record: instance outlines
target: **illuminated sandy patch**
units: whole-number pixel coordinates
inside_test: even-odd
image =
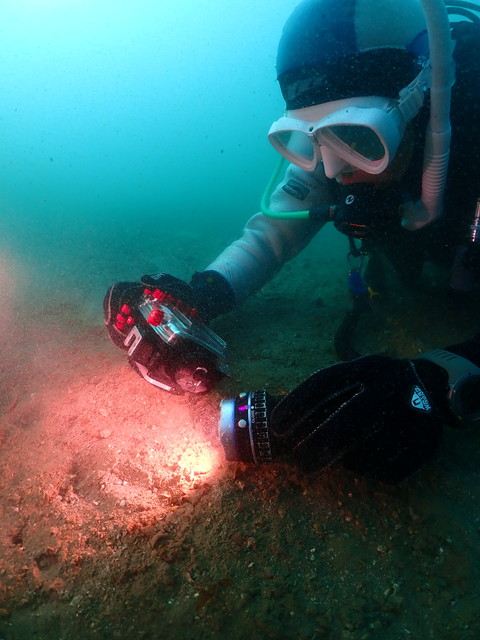
[[[125,366],[119,370],[95,375],[93,380],[77,376],[76,382],[57,392],[50,388],[39,428],[47,450],[40,456],[44,464],[54,468],[60,450],[60,460],[69,459],[70,495],[75,494],[77,503],[84,502],[102,512],[116,510],[161,512],[173,504],[177,504],[193,492],[213,481],[224,465],[223,452],[217,436],[218,398],[213,394],[201,397],[187,396],[171,396],[148,385]]]
[[[88,558],[113,553],[125,532],[155,525],[182,508],[194,509],[198,500],[213,488],[225,465],[217,431],[219,397],[213,393],[203,396],[171,396],[147,384],[128,367],[122,355],[110,346],[102,326],[72,326],[70,319],[76,316],[76,309],[46,302],[15,327],[16,377],[12,378],[12,369],[5,370],[1,391],[6,395],[11,388],[15,395],[4,402],[0,433],[2,440],[2,467],[0,471],[0,503],[3,496],[3,525],[0,543],[5,551],[0,568],[10,575],[12,566],[24,567],[31,584],[49,589],[55,580],[62,580],[67,566],[73,570]],[[15,302],[15,281],[4,267],[2,277]],[[11,304],[11,312],[23,307]]]

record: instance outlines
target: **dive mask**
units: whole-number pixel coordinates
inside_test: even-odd
[[[430,67],[426,65],[412,83],[400,91],[398,100],[374,96],[343,99],[300,109],[288,111],[286,115],[273,123],[268,134],[269,140],[279,153],[289,161],[305,170],[312,171],[322,159],[321,147],[324,147],[348,164],[371,174],[379,174],[389,166],[401,142],[407,124],[419,111],[423,104],[426,91],[430,85]]]

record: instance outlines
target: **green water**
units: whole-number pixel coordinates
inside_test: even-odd
[[[240,231],[244,221],[259,208],[260,197],[277,158],[265,138],[270,124],[284,109],[275,76],[275,52],[282,25],[296,3],[292,0],[272,1],[177,0],[170,3],[157,0],[4,0],[0,5],[0,21],[2,34],[0,116],[0,247],[23,266],[26,277],[37,283],[83,288],[83,296],[91,299],[112,280],[137,277],[144,267],[174,270],[182,277],[204,267]],[[183,261],[168,256],[168,237],[186,232]]]

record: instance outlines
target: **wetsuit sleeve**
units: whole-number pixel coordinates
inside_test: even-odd
[[[242,236],[228,247],[209,265],[207,269],[219,272],[227,281],[234,293],[236,303],[239,304],[259,289],[276,274],[286,262],[298,254],[310,241],[324,224],[308,220],[280,219],[272,218],[258,212],[246,224]],[[333,194],[324,175],[322,166],[312,173],[290,165],[282,181],[273,192],[270,202],[270,208],[275,212],[308,210],[317,205],[332,202]]]

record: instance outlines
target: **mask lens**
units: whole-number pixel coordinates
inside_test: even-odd
[[[287,131],[276,132],[270,139],[277,150],[285,157],[294,163],[302,166],[306,164],[310,165],[314,162],[315,156],[315,149],[313,143],[307,134],[299,131]]]
[[[348,146],[352,152],[372,162],[380,160],[385,156],[385,149],[383,144],[377,134],[371,129],[365,126],[351,125],[336,125],[322,131],[322,135],[334,142],[335,137],[341,144]]]

